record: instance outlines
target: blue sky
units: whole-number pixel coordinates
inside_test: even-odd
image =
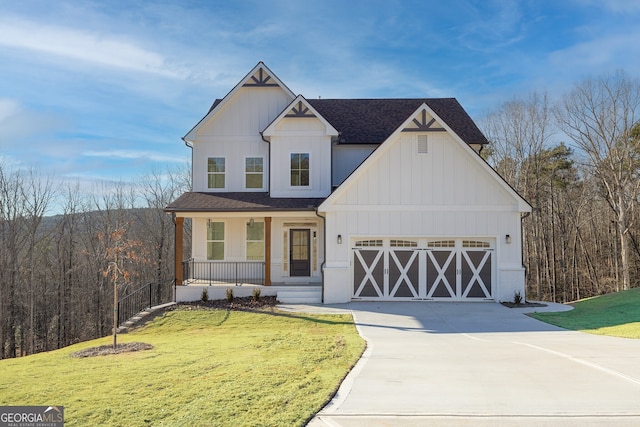
[[[577,0],[525,1],[508,0],[328,1],[317,0],[195,1],[23,1],[0,3],[0,159],[6,166],[35,167],[57,179],[89,183],[107,180],[131,182],[151,169],[188,163],[191,154],[180,139],[207,111],[214,99],[223,97],[257,62],[262,61],[294,92],[309,97],[456,97],[476,121],[506,100],[535,91],[547,91],[553,100],[585,77],[623,69],[633,77],[640,76],[640,0]]]

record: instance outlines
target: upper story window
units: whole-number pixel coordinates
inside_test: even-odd
[[[245,188],[250,189],[263,189],[263,157],[249,157],[245,159]]]
[[[309,186],[309,153],[291,153],[290,186]]]
[[[208,222],[207,231],[207,260],[224,260],[225,254],[224,256],[225,228],[225,222]]]
[[[214,157],[212,158],[208,158],[208,188],[217,189],[224,189],[226,184],[225,181],[225,157]]]

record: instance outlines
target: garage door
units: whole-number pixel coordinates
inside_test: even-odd
[[[492,299],[492,281],[494,266],[494,260],[492,242],[488,240],[458,239],[444,240],[432,240],[371,239],[356,241],[353,250],[353,299],[372,300],[475,300]]]

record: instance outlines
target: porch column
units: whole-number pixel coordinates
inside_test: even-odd
[[[271,286],[271,221],[272,217],[264,217],[265,225],[265,271],[264,286]]]
[[[183,257],[183,239],[184,217],[176,217],[175,220],[175,262],[175,277],[176,285],[183,285],[183,263],[182,265]]]

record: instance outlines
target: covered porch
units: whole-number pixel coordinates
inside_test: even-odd
[[[324,219],[316,214],[315,209],[323,199],[271,199],[267,193],[186,193],[166,208],[166,212],[173,214],[175,226],[175,243],[176,300],[181,301],[195,301],[201,299],[203,290],[207,289],[208,299],[224,299],[228,288],[232,288],[236,297],[251,296],[254,288],[259,287],[263,296],[271,295],[286,299],[293,290],[298,292],[297,300],[292,302],[322,302],[322,265],[324,261]],[[185,218],[191,219],[191,258],[183,259]],[[304,296],[308,301],[298,300]]]

